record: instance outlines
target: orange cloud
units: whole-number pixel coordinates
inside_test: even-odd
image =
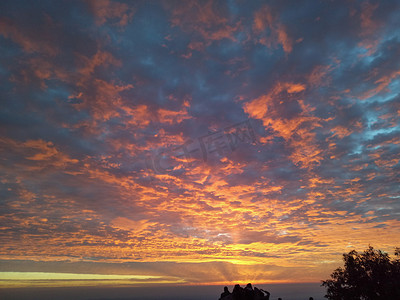
[[[118,20],[112,23],[121,27],[126,26],[133,16],[134,10],[129,6],[125,3],[120,2],[111,0],[86,0],[90,8],[96,19],[96,25],[102,25],[108,21]]]
[[[342,126],[339,125],[331,129],[331,131],[334,132],[333,136],[336,136],[341,139],[351,134],[353,132],[347,128],[343,126]]]
[[[215,7],[215,3],[211,0],[201,3],[197,1],[191,0],[189,1],[179,2],[179,5],[171,5],[172,2],[167,2],[167,7],[171,14],[171,21],[172,25],[181,27],[183,31],[197,33],[201,35],[207,44],[215,40],[220,40],[226,38],[233,40],[235,40],[234,34],[240,28],[240,23],[230,25],[227,18],[220,13]],[[200,49],[197,41],[196,50]]]
[[[0,19],[0,34],[4,36],[5,38],[9,38],[19,45],[23,48],[25,52],[32,53],[42,53],[47,55],[54,56],[59,52],[58,48],[52,43],[50,38],[46,34],[46,32],[29,32],[25,30],[20,29],[12,20],[5,18]],[[53,26],[50,19],[46,20],[51,23],[46,25],[50,27]]]
[[[122,106],[121,109],[125,112],[126,116],[125,123],[131,125],[135,128],[143,128],[150,124],[151,120],[155,119],[154,118],[149,109],[147,105],[142,104],[134,107]]]
[[[387,92],[388,90],[387,88],[392,81],[396,79],[400,75],[400,71],[392,71],[390,74],[384,75],[382,77],[375,80],[374,84],[377,84],[377,86],[361,95],[361,99],[367,99],[383,91]]]
[[[117,217],[112,221],[112,225],[116,227],[117,228],[130,231],[140,232],[147,229],[147,228],[153,224],[153,225],[156,223],[150,223],[149,224],[147,220],[142,220],[136,221],[123,217]]]
[[[158,109],[158,116],[159,120],[161,123],[174,124],[181,123],[183,120],[192,118],[188,114],[187,109],[188,108],[184,107],[179,111],[174,111],[162,108]]]
[[[361,28],[362,29],[361,34],[363,36],[368,36],[376,32],[376,31],[379,27],[379,25],[377,21],[373,19],[373,15],[375,10],[379,7],[379,3],[372,4],[367,1],[362,3],[360,16]]]
[[[286,27],[281,23],[279,21],[275,13],[273,13],[268,5],[265,5],[254,14],[253,29],[254,34],[260,36],[256,41],[269,47],[274,47],[278,44],[281,45],[285,53],[288,53],[292,52],[293,46],[293,40],[288,35]],[[271,34],[267,35],[264,34],[267,28]]]
[[[21,61],[22,66],[15,73],[10,76],[10,81],[13,82],[24,85],[28,85],[30,84],[38,86],[44,91],[47,87],[46,80],[58,80],[69,83],[73,81],[72,77],[70,72],[63,67],[56,64],[51,60],[47,57],[40,56],[37,56]]]
[[[78,59],[80,60],[80,64],[78,65],[82,65],[78,72],[82,75],[83,79],[88,79],[89,76],[93,75],[97,67],[120,66],[122,65],[121,61],[115,58],[114,57],[111,53],[104,51],[99,50],[91,57],[87,57],[82,55],[78,55]]]
[[[315,134],[311,131],[320,125],[321,120],[312,115],[313,108],[304,104],[303,100],[287,100],[297,102],[301,109],[300,113],[290,118],[282,118],[278,109],[282,102],[287,101],[280,99],[292,98],[288,95],[300,93],[306,89],[305,85],[296,83],[278,82],[271,90],[270,92],[244,104],[244,110],[250,117],[262,120],[264,127],[273,129],[277,135],[281,136],[285,139],[292,150],[291,158],[294,163],[299,166],[309,168],[313,166],[318,165],[322,158],[320,150],[315,141]]]
[[[71,95],[70,97],[79,99],[83,101],[74,105],[76,109],[80,109],[85,108],[90,110],[94,118],[94,122],[89,126],[93,125],[96,126],[96,120],[109,120],[110,118],[120,116],[120,111],[119,107],[123,104],[120,92],[133,88],[133,85],[129,84],[117,84],[108,82],[103,79],[96,78],[96,71],[102,68],[106,68],[110,66],[120,66],[121,62],[113,57],[110,53],[98,50],[91,58],[83,56],[77,56],[82,63],[82,67],[77,71],[80,75],[77,81],[73,78],[69,79],[77,86],[78,90],[75,95]]]
[[[32,162],[35,164],[27,164],[27,169],[31,170],[39,170],[50,167],[59,168],[64,168],[69,165],[78,163],[78,160],[72,158],[68,155],[58,150],[52,142],[47,142],[41,139],[35,140],[28,140],[24,142],[20,142],[9,138],[2,138],[0,141],[3,149],[7,149],[20,154],[27,160]]]
[[[80,99],[84,102],[74,104],[74,107],[78,109],[86,108],[90,110],[92,114],[94,121],[98,120],[103,121],[109,120],[111,118],[120,116],[120,106],[122,103],[122,99],[120,95],[120,92],[130,89],[133,87],[131,84],[125,85],[118,85],[111,83],[105,81],[100,79],[94,79],[91,83],[91,90],[84,91],[84,92],[76,97]]]
[[[308,76],[308,82],[311,87],[316,87],[329,85],[330,81],[330,77],[326,75],[333,69],[330,65],[322,66],[324,65],[318,65],[313,68],[311,72]]]
[[[377,34],[381,25],[378,21],[374,20],[373,15],[375,11],[378,7],[380,3],[372,4],[367,1],[362,3],[361,7],[360,18],[360,25],[361,29],[360,32],[360,36],[363,40],[358,44],[368,50],[367,55],[372,55],[375,51],[380,42],[381,38],[377,36]]]
[[[305,90],[305,86],[302,84],[288,84],[287,88],[287,92],[290,93],[297,93],[301,92]]]

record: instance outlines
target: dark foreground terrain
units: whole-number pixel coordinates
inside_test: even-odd
[[[187,286],[167,287],[127,287],[115,288],[93,287],[59,288],[34,288],[12,289],[0,289],[0,299],[5,300],[217,300],[223,290],[223,286]],[[316,300],[322,300],[324,295],[325,289],[320,287],[320,283],[305,283],[301,284],[280,284],[258,285],[256,286],[269,291],[271,294],[270,300],[276,300],[280,297],[283,300],[307,300],[312,297]],[[228,286],[231,291],[233,286]]]

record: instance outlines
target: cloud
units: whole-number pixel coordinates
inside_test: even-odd
[[[132,18],[134,13],[134,9],[126,4],[118,1],[106,0],[102,0],[98,1],[87,1],[88,4],[91,11],[95,17],[96,21],[95,21],[97,25],[102,25],[108,21],[113,23],[120,27],[126,26],[130,22]]]
[[[159,120],[162,123],[172,124],[177,123],[181,123],[183,120],[192,118],[188,115],[187,108],[190,106],[188,102],[184,102],[184,104],[185,108],[183,108],[179,111],[173,111],[161,108],[158,110],[158,114]]]
[[[29,140],[24,142],[20,142],[6,138],[2,138],[1,141],[2,147],[2,151],[4,155],[9,155],[10,152],[15,154],[11,156],[17,157],[22,156],[26,161],[25,167],[31,171],[36,171],[40,170],[44,168],[51,168],[51,167],[64,169],[63,168],[69,165],[78,163],[77,159],[70,158],[67,154],[61,152],[56,148],[52,142],[48,142],[41,140]]]
[[[33,272],[69,272],[112,274],[150,275],[185,284],[220,284],[237,281],[278,282],[298,280],[319,281],[339,264],[340,254],[351,248],[364,249],[370,244],[390,252],[394,246],[399,229],[399,61],[398,11],[396,2],[305,2],[300,5],[276,2],[265,5],[240,2],[136,2],[101,1],[19,4],[8,1],[0,11],[0,76],[4,79],[0,89],[0,146],[1,240],[0,257],[10,271]]]
[[[228,39],[235,40],[235,33],[240,29],[240,22],[231,22],[224,13],[227,8],[219,6],[221,5],[212,1],[206,1],[203,5],[196,1],[187,1],[183,4],[177,5],[170,2],[167,6],[171,13],[171,22],[172,26],[179,26],[182,31],[200,35],[207,45],[214,41],[218,41],[224,39]],[[198,44],[192,43],[191,49],[195,44],[197,48],[202,44],[196,43]]]
[[[268,5],[265,5],[255,12],[254,17],[253,30],[256,36],[261,36],[256,41],[269,47],[276,47],[277,43],[281,45],[285,53],[290,53],[293,48],[293,41],[288,35],[286,27],[281,23]],[[264,34],[266,30],[269,33]]]
[[[273,129],[277,134],[285,139],[293,150],[291,157],[295,164],[302,164],[305,168],[313,164],[318,164],[321,159],[319,155],[321,151],[315,143],[315,134],[311,132],[314,128],[319,127],[321,121],[312,115],[313,108],[305,105],[303,101],[299,99],[293,99],[293,94],[297,94],[305,90],[305,86],[301,84],[284,82],[284,83],[278,82],[267,95],[263,95],[251,101],[244,104],[244,111],[254,118],[262,120],[264,127]],[[283,105],[286,97],[287,104],[284,107]],[[283,107],[286,111],[282,111]]]
[[[55,45],[49,40],[49,32],[46,28],[46,26],[52,26],[53,21],[48,17],[46,21],[47,24],[43,24],[40,29],[35,31],[30,28],[23,28],[22,31],[14,21],[8,18],[4,17],[0,19],[0,34],[4,36],[5,38],[9,38],[22,47],[25,52],[32,53],[41,53],[52,56],[56,55],[59,51]]]

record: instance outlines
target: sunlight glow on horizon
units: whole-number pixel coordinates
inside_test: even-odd
[[[182,284],[185,280],[177,278],[168,278],[168,276],[140,275],[95,274],[69,273],[42,272],[0,272],[0,288],[33,287],[57,287],[80,286],[141,286]]]
[[[161,278],[161,276],[139,275],[127,275],[105,274],[92,274],[70,273],[65,273],[43,272],[0,272],[0,280],[54,280],[67,280],[71,279],[78,280],[86,280],[109,279],[152,279]]]

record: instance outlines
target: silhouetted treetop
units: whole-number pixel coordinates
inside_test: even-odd
[[[362,253],[352,250],[347,254],[343,254],[344,268],[340,267],[335,270],[331,275],[331,279],[326,280],[321,283],[327,288],[327,293],[325,297],[331,300],[363,300],[400,299],[400,248],[395,248],[395,258],[391,259],[388,254],[378,250],[374,250],[371,246]]]

